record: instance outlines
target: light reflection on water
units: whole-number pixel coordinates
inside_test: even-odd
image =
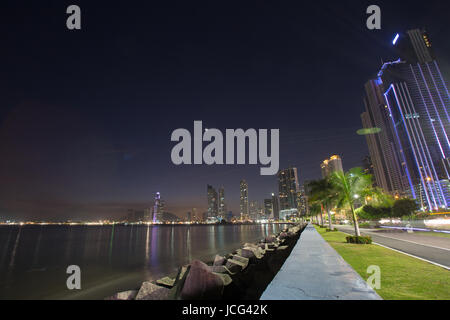
[[[179,266],[189,263],[193,259],[200,259],[204,261],[213,261],[215,254],[226,254],[238,248],[245,242],[254,242],[280,230],[284,225],[266,224],[260,225],[192,226],[119,226],[0,226],[0,299],[26,299],[65,298],[100,299],[119,291],[138,287],[142,281],[155,279],[175,272]],[[66,290],[66,267],[73,264],[80,266],[82,274],[82,290],[77,292]]]

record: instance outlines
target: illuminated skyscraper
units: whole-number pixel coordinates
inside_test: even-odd
[[[279,194],[280,210],[290,209],[297,208],[297,195],[299,191],[299,185],[298,181],[297,168],[291,166],[291,168],[279,171],[278,176]]]
[[[366,134],[366,139],[373,167],[374,179],[377,186],[392,194],[403,193],[408,187],[407,176],[402,174],[401,163],[396,152],[395,138],[392,121],[391,121],[384,97],[384,92],[383,85],[379,79],[368,81],[365,86],[365,91],[364,102],[366,110],[361,116],[363,127],[374,132],[380,131],[376,133]]]
[[[276,220],[280,219],[279,218],[279,200],[277,196],[273,193],[272,194],[272,208],[273,218]]]
[[[306,216],[308,212],[308,204],[304,186],[303,185],[299,187],[299,191],[297,197],[297,204],[298,212],[300,216]]]
[[[207,216],[210,217],[217,217],[218,213],[218,196],[216,191],[211,185],[207,185],[207,193],[208,207]]]
[[[240,210],[241,218],[244,219],[248,218],[249,212],[248,192],[248,185],[246,181],[241,179],[240,184]]]
[[[157,192],[155,196],[153,210],[153,216],[152,221],[155,222],[161,222],[162,220],[162,213],[163,213],[161,209],[161,197],[159,192]]]
[[[219,189],[218,202],[218,217],[222,219],[225,219],[227,210],[226,211],[225,196],[224,187],[220,187]]]
[[[333,155],[328,159],[324,160],[321,165],[322,173],[323,178],[324,178],[337,171],[343,171],[342,161],[340,157],[337,155]]]
[[[258,219],[260,211],[260,209],[257,201],[250,201],[249,204],[249,217],[251,220],[255,220]]]
[[[436,210],[449,207],[450,199],[449,191],[450,151],[449,135],[450,121],[448,112],[450,105],[449,91],[434,56],[430,39],[424,30],[415,29],[403,34],[398,34],[394,39],[393,44],[397,49],[400,59],[384,63],[376,80],[371,81],[375,90],[380,90],[382,94],[385,112],[380,112],[389,125],[385,128],[390,145],[390,149],[380,147],[382,157],[386,158],[387,150],[393,150],[393,160],[399,170],[380,169],[381,164],[374,161],[374,167],[375,171],[387,170],[385,176],[392,175],[402,188],[418,201],[423,209]],[[369,143],[371,154],[376,153],[374,145]]]
[[[273,206],[272,199],[264,199],[264,214],[265,218],[273,218]]]

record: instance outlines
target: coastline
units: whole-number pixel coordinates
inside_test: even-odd
[[[177,274],[163,277],[154,281],[143,282],[139,288],[120,292],[104,299],[107,300],[227,300],[231,299],[252,300],[258,299],[275,276],[289,255],[307,224],[297,224],[284,229],[279,233],[270,235],[254,243],[245,243],[238,249],[224,256],[216,255],[214,261],[207,261],[193,260],[189,264],[179,267]]]

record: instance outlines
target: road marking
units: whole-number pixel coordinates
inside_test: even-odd
[[[388,236],[380,235],[376,233],[370,232],[371,231],[367,232],[365,232],[376,236],[378,236],[393,239],[401,241],[409,242],[415,244],[423,246],[432,247],[430,248],[435,248],[443,250],[450,251],[450,249],[436,246],[425,244],[420,243],[413,241],[402,239],[397,238]]]
[[[372,242],[372,243],[385,248],[401,253],[411,257],[417,258],[418,259],[432,264],[443,268],[447,270],[450,270],[450,267],[428,260],[424,258],[419,257],[393,248],[380,244],[376,242]]]
[[[366,234],[382,237],[395,240],[407,242],[423,246],[434,248],[442,250],[450,251],[450,249],[436,246],[420,243],[408,240],[396,238],[394,237],[382,235],[380,235],[377,233],[370,231],[365,231]],[[363,230],[362,232],[364,232]]]
[[[450,270],[450,267],[428,260],[424,258],[419,257],[412,254],[407,253],[403,251],[386,246],[372,241],[372,243],[385,248],[401,253],[406,255],[423,261],[443,268],[447,270]],[[354,235],[352,234],[344,231],[340,231],[342,232],[350,235]]]

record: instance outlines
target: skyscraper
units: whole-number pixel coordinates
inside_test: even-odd
[[[272,208],[273,217],[275,220],[279,220],[279,200],[277,196],[273,193],[272,194]]]
[[[408,187],[406,176],[401,175],[401,166],[396,149],[393,125],[388,112],[384,98],[384,90],[381,80],[377,79],[368,81],[365,85],[365,91],[364,102],[366,110],[361,116],[363,127],[373,132],[365,135],[373,167],[374,179],[377,186],[392,194],[399,193],[403,193]]]
[[[298,204],[297,206],[299,215],[302,216],[306,216],[308,212],[308,205],[307,198],[304,186],[303,185],[299,187],[299,191],[297,197]]]
[[[217,217],[218,213],[218,196],[216,191],[211,185],[207,185],[207,196],[208,206],[207,217]]]
[[[381,153],[380,158],[389,158],[389,150],[393,153],[394,168],[383,167],[381,161],[374,161],[375,174],[380,178],[381,174],[376,172],[384,171],[384,176],[393,176],[393,180],[398,181],[399,187],[409,194],[418,201],[423,209],[436,210],[449,207],[450,197],[449,193],[450,149],[449,139],[450,119],[448,113],[450,102],[449,92],[434,55],[429,37],[424,30],[415,29],[396,36],[393,43],[400,57],[398,60],[384,63],[376,79],[371,82],[375,90],[382,92],[382,102],[376,111],[383,117],[384,122],[390,123],[386,128],[387,139],[391,145],[391,149],[383,147],[378,148],[374,143],[368,143],[371,154]],[[378,110],[384,105],[385,112]],[[366,120],[370,118],[366,115]]]
[[[273,218],[273,206],[272,199],[264,199],[264,212],[265,218]]]
[[[293,167],[287,169],[279,171],[278,176],[279,194],[280,210],[290,209],[297,208],[297,194],[299,190],[299,185],[298,181],[297,168]]]
[[[241,179],[240,184],[240,209],[241,219],[247,219],[249,214],[248,192],[248,185],[246,181]]]
[[[328,159],[324,160],[321,165],[322,173],[323,178],[325,178],[334,172],[339,171],[343,172],[342,162],[341,158],[337,155],[333,155]]]
[[[258,219],[259,213],[259,206],[257,201],[250,201],[249,204],[249,215],[250,219],[254,220]]]
[[[218,205],[218,215],[220,219],[225,219],[227,210],[226,211],[225,196],[224,188],[223,186],[219,188]]]
[[[374,175],[374,171],[372,161],[370,156],[365,156],[362,160],[362,167],[363,171],[365,174],[369,174],[373,176]]]
[[[162,213],[163,213],[161,209],[161,197],[159,192],[158,191],[155,195],[154,201],[153,212],[153,216],[152,221],[155,222],[161,222],[162,220]]]

